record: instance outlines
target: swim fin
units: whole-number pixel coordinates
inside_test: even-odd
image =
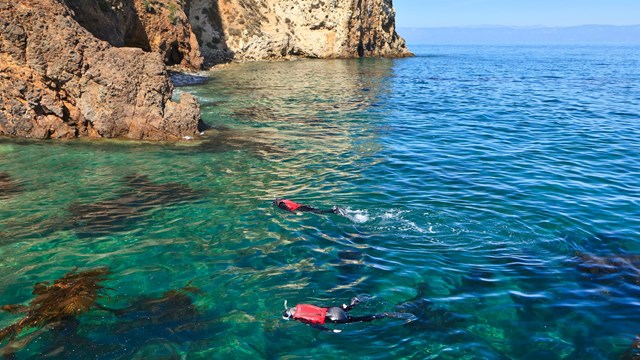
[[[341,207],[337,206],[334,206],[333,208],[333,212],[337,214],[342,216],[346,216],[347,214],[346,210]]]
[[[405,324],[416,320],[419,319],[414,315],[410,313],[389,312],[388,313],[384,313],[385,317],[398,319],[405,320]]]

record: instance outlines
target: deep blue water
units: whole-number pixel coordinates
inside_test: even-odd
[[[0,138],[0,304],[29,303],[35,282],[51,281],[72,270],[107,266],[113,271],[101,306],[126,310],[117,314],[95,308],[68,326],[38,332],[16,358],[113,359],[146,358],[233,359],[620,359],[640,329],[640,47],[494,46],[415,46],[416,57],[404,59],[317,60],[233,65],[212,71],[207,84],[178,88],[195,94],[200,100],[204,120],[212,127],[202,139],[178,144],[155,144],[112,141],[33,142]],[[283,303],[342,304],[357,295],[369,299],[352,312],[358,315],[391,311],[412,313],[417,319],[409,323],[396,319],[341,326],[342,334],[325,333],[299,323],[281,320]],[[337,204],[347,209],[347,216],[286,213],[270,206],[276,194],[325,209]],[[201,289],[181,302],[155,302],[164,292],[190,285]],[[21,316],[2,313],[0,328],[15,322]]]

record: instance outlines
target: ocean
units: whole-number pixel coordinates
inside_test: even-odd
[[[108,140],[37,141],[0,138],[0,304],[29,304],[35,283],[52,282],[69,272],[108,267],[110,272],[99,307],[56,325],[22,331],[13,344],[0,343],[4,354],[14,352],[17,359],[155,359],[618,359],[635,355],[631,348],[640,327],[640,47],[626,46],[411,46],[416,57],[401,59],[307,60],[285,62],[236,64],[215,69],[195,84],[176,89],[197,96],[204,120],[211,128],[202,138],[171,144]],[[342,333],[325,332],[281,317],[284,304],[342,305],[357,295],[362,301],[351,314],[410,313],[413,318],[386,318],[371,322],[326,326]],[[323,209],[339,205],[347,214],[287,213],[271,205],[278,196]],[[17,321],[24,315],[0,313],[0,329]]]

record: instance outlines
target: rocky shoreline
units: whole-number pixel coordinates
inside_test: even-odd
[[[204,129],[197,100],[189,94],[182,94],[178,102],[172,100],[173,87],[167,67],[173,66],[194,70],[228,61],[275,60],[301,57],[314,58],[340,58],[374,56],[403,57],[412,55],[395,31],[395,15],[390,0],[262,0],[204,1],[200,0],[23,0],[18,2],[0,4],[0,135],[33,138],[120,138],[142,140],[175,140],[192,137]]]

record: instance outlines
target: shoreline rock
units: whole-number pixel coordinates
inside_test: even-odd
[[[182,94],[178,102],[170,100],[174,87],[166,66],[198,71],[204,67],[231,61],[280,60],[304,58],[400,57],[411,56],[404,41],[395,31],[395,14],[390,0],[133,0],[22,0],[17,2],[0,4],[0,135],[41,139],[56,138],[120,138],[140,140],[175,140],[191,138],[205,129],[196,99],[190,94]]]
[[[405,41],[395,32],[395,13],[390,0],[235,0],[225,1],[191,0],[188,11],[189,20],[200,45],[200,51],[207,66],[231,61],[238,62],[300,58],[346,58],[369,57],[407,57],[413,55],[406,46]]]

